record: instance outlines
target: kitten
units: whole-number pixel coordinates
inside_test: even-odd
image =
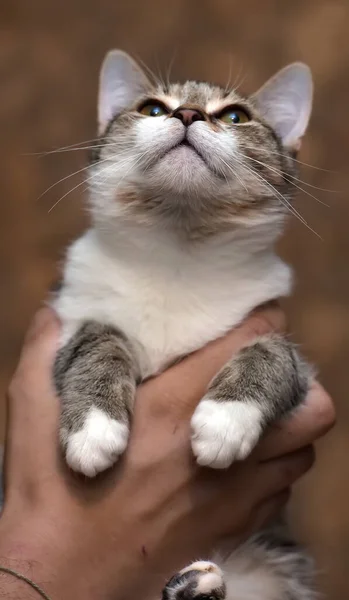
[[[54,303],[63,324],[61,346],[55,365],[55,382],[62,401],[60,438],[69,467],[90,477],[112,466],[127,447],[136,384],[239,324],[254,307],[290,292],[291,270],[274,254],[274,243],[280,235],[287,212],[292,212],[294,160],[311,113],[312,81],[308,67],[297,63],[285,68],[248,99],[235,90],[190,80],[183,84],[153,84],[131,58],[119,50],[108,53],[101,71],[98,111],[100,137],[91,162],[89,201],[93,226],[68,249],[62,288]],[[266,427],[298,406],[306,395],[310,372],[293,345],[280,334],[262,336],[239,353],[214,378],[192,417],[192,449],[199,465],[222,469],[250,454]],[[294,600],[310,600],[310,564],[282,530],[275,527],[247,542],[222,563],[223,572],[213,563],[197,562],[174,577],[164,589],[163,599]]]

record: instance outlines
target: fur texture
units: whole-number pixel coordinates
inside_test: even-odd
[[[63,285],[54,302],[63,324],[61,344],[55,367],[55,381],[62,400],[61,441],[68,463],[74,469],[90,477],[112,465],[126,448],[136,384],[237,325],[256,305],[289,293],[291,284],[290,270],[274,253],[273,245],[280,234],[287,211],[293,212],[292,197],[295,163],[293,158],[307,125],[311,109],[312,85],[308,68],[298,63],[284,69],[250,99],[208,83],[162,84],[150,82],[132,59],[117,50],[108,54],[101,71],[98,116],[100,137],[91,162],[89,203],[92,219],[91,228],[68,249]],[[269,423],[293,410],[305,397],[309,371],[291,344],[278,336],[265,336],[246,348],[220,371],[198,406],[192,418],[192,448],[199,464],[221,469],[248,456]],[[220,568],[210,563],[198,563],[177,574],[165,588],[164,599],[188,600],[195,597],[237,600],[309,600],[311,592],[299,566],[303,562],[297,549],[288,554],[280,538],[269,532],[236,550]]]

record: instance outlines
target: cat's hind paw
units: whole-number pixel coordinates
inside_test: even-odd
[[[215,563],[207,561],[197,561],[182,570],[172,577],[163,590],[162,600],[224,600],[226,595],[226,590],[222,571]]]

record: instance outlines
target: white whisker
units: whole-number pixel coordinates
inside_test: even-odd
[[[100,141],[100,138],[96,138],[88,140],[87,140],[77,143],[50,150],[50,151],[41,152],[27,153],[23,155],[27,156],[44,156],[61,152],[80,146],[83,144],[86,144]]]
[[[298,164],[317,170],[324,172],[331,173],[333,174],[337,172],[336,171],[330,170],[315,166],[305,162],[303,162],[288,155],[280,153],[281,152],[275,151],[269,151],[268,149],[268,153],[276,155],[280,157],[286,158]]]
[[[38,201],[52,189],[61,183],[74,176],[89,169],[89,165],[88,165],[62,178],[51,185],[43,192],[39,195],[36,201]]]
[[[304,218],[276,188],[266,180],[258,173],[253,169],[250,168],[245,164],[239,161],[238,161],[241,167],[246,170],[263,184],[269,188],[274,196],[280,200],[280,201],[289,211],[294,216],[315,235],[321,240],[322,240],[321,236],[312,228]]]
[[[89,188],[89,183],[95,179],[106,173],[111,169],[115,169],[115,165],[112,161],[112,163],[103,168],[96,173],[92,173],[88,178],[80,182],[75,186],[58,199],[54,204],[48,211],[48,214],[65,198],[71,193],[77,189],[82,185],[87,184],[85,188],[83,188],[83,192]],[[144,156],[144,154],[140,154],[132,163],[130,167],[119,181],[115,189],[117,190],[122,182],[133,167],[137,165]],[[101,164],[111,161],[113,157],[109,157],[98,163]],[[90,168],[88,166],[81,170],[82,171]],[[127,164],[128,160],[129,159],[125,159],[124,164]],[[119,163],[119,168],[123,163]]]
[[[232,167],[225,161],[220,156],[220,159],[227,167],[237,179],[244,188],[246,192],[247,194],[248,192],[247,188],[246,186],[239,176],[236,171],[234,171]]]
[[[283,178],[296,188],[314,199],[321,204],[329,208],[329,206],[318,198],[292,181],[290,178],[294,179],[306,185],[306,183],[280,170],[254,158],[253,158],[246,155],[242,155],[246,158],[268,169]],[[322,190],[326,191],[330,192],[330,190]],[[314,189],[319,189],[318,187]],[[316,186],[311,186],[314,187]]]

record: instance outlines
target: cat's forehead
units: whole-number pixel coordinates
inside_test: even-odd
[[[166,88],[160,88],[159,91],[171,104],[173,109],[183,104],[192,104],[197,105],[208,111],[213,111],[217,110],[224,104],[243,101],[242,97],[232,90],[227,90],[217,85],[216,86],[205,82],[189,81],[182,84],[178,83],[169,84]]]

